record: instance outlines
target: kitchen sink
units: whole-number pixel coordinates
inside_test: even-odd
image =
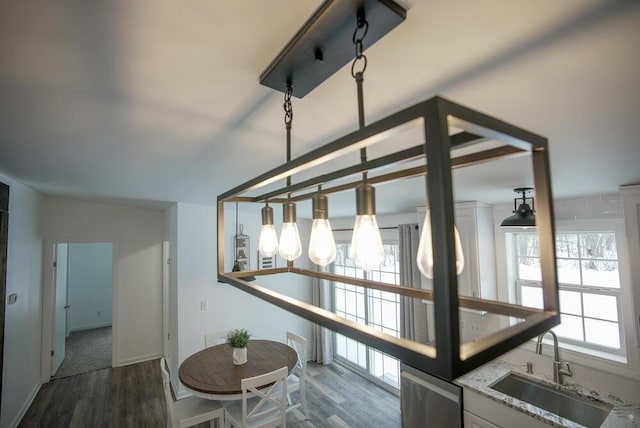
[[[540,408],[587,427],[600,427],[611,410],[612,406],[580,397],[570,392],[561,390],[514,373],[510,374],[489,387],[495,390]]]

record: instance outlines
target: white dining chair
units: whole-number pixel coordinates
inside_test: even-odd
[[[224,408],[219,401],[209,400],[191,396],[174,402],[171,391],[170,381],[165,359],[161,357],[160,364],[167,411],[167,427],[176,428],[190,427],[202,423],[209,421],[212,427],[215,420],[220,428],[224,422]]]
[[[221,344],[226,343],[227,337],[229,330],[224,330],[226,331],[221,331],[204,335],[205,348]]]
[[[307,339],[301,336],[291,332],[286,332],[287,344],[293,348],[296,352],[298,360],[294,369],[287,379],[287,395],[288,405],[287,412],[301,406],[301,404],[304,413],[305,419],[309,419],[306,398],[306,380],[307,358]],[[292,406],[291,393],[298,390],[300,394],[300,402]]]
[[[225,407],[225,424],[226,428],[234,427],[239,428],[276,427],[281,426],[286,428],[286,416],[287,394],[286,382],[288,367],[284,367],[265,374],[241,380],[242,398],[240,403],[236,402]]]

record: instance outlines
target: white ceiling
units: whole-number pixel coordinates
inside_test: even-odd
[[[257,77],[320,4],[318,0],[218,0],[54,1],[11,0],[0,3],[0,170],[43,193],[77,198],[204,203],[212,205],[217,194],[285,162],[282,94],[259,84]],[[566,197],[613,192],[622,184],[640,183],[640,48],[640,1],[536,0],[417,0],[403,3],[408,9],[406,21],[366,51],[365,98],[367,123],[438,94],[549,138],[554,197]],[[294,99],[293,158],[357,128],[355,88],[348,65],[301,100]],[[479,199],[490,203],[511,201],[512,188],[532,183],[505,168],[492,166],[461,174],[455,183],[472,190],[456,189],[458,199]],[[378,212],[404,211],[422,202],[399,191],[382,192],[378,196]],[[331,212],[346,213],[352,202],[332,200]]]

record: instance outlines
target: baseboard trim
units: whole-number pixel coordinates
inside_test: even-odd
[[[35,386],[30,395],[28,399],[25,403],[21,410],[16,416],[9,426],[12,428],[17,428],[30,407],[37,395],[43,384],[42,382],[38,382]]]
[[[162,353],[156,353],[150,354],[121,360],[114,363],[114,367],[120,367],[143,362],[151,360],[158,359],[162,357]]]

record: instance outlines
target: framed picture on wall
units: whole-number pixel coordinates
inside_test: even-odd
[[[277,263],[276,262],[276,256],[274,255],[270,257],[267,257],[263,256],[258,250],[257,255],[258,265],[258,269],[268,269],[275,268]]]
[[[249,235],[243,234],[243,228],[240,224],[239,232],[240,233],[234,236],[235,259],[241,271],[250,270],[250,239]]]

